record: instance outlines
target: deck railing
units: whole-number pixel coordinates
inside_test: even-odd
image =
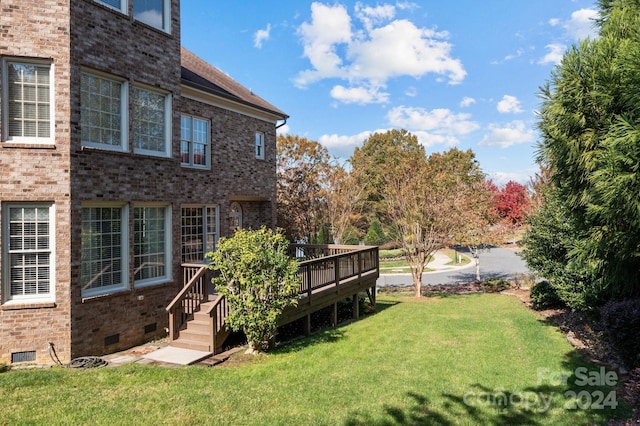
[[[304,252],[304,258],[312,257],[310,259],[299,262],[299,274],[301,278],[301,282],[299,294],[311,300],[313,292],[329,286],[337,287],[342,283],[347,283],[351,279],[360,278],[364,275],[378,271],[378,247],[367,247],[361,246],[354,250],[354,246],[320,245],[313,246],[298,246],[292,247],[299,253]],[[322,253],[328,253],[321,257],[316,257]]]
[[[305,298],[305,303],[311,304],[312,297],[323,289],[334,286],[339,293],[341,284],[347,284],[366,276],[371,279],[374,273],[376,277],[379,269],[378,260],[378,247],[327,245],[290,245],[291,255],[300,261],[298,274],[302,278],[299,290],[299,299]],[[169,336],[171,340],[177,339],[179,331],[192,316],[209,297],[209,284],[207,280],[207,265],[199,264],[182,264],[185,286],[166,308],[169,313]],[[213,333],[211,343],[214,348],[218,348],[222,343],[217,341],[220,335],[225,332],[225,319],[229,312],[229,308],[226,298],[219,296],[212,305],[206,311],[211,319]]]
[[[166,308],[169,313],[169,336],[171,340],[175,340],[180,329],[200,306],[204,302],[208,300],[208,285],[206,278],[207,265],[201,264],[182,264],[183,272],[184,287]]]

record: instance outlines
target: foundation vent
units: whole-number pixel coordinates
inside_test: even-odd
[[[119,339],[120,335],[119,334],[115,334],[110,336],[105,337],[104,342],[104,346],[108,346],[113,345],[119,343]]]
[[[157,323],[153,323],[144,326],[144,334],[146,334],[154,332],[157,330]]]
[[[35,362],[36,360],[36,351],[24,351],[22,352],[15,352],[11,354],[11,362],[13,363],[30,362]]]

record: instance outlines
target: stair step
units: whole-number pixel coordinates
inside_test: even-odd
[[[211,334],[208,330],[204,331],[198,330],[193,330],[188,328],[180,331],[179,338],[183,338],[189,340],[202,342],[206,343],[210,342]]]
[[[212,327],[208,319],[206,320],[202,320],[198,318],[194,318],[196,319],[191,320],[186,323],[186,329],[182,331],[184,332],[186,330],[206,332],[209,333]]]
[[[205,352],[213,352],[213,349],[206,343],[201,342],[183,338],[179,338],[178,340],[175,340],[169,343],[170,346],[187,349],[190,349]]]

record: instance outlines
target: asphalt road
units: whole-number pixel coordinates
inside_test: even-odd
[[[492,278],[490,277],[512,279],[515,274],[530,273],[524,261],[512,249],[498,248],[493,248],[480,254],[480,273],[481,279]],[[437,285],[438,284],[454,284],[465,283],[475,280],[475,261],[466,249],[462,249],[461,252],[472,260],[470,264],[463,267],[450,267],[452,268],[423,274],[423,284]],[[377,282],[377,287],[394,286],[412,286],[411,274],[385,274],[380,276]]]

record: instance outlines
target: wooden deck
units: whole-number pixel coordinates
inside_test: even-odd
[[[279,319],[279,326],[305,317],[304,326],[305,333],[310,333],[310,318],[312,313],[329,306],[333,306],[333,324],[337,324],[337,303],[347,298],[353,298],[353,317],[358,319],[358,293],[367,292],[371,305],[375,306],[376,282],[379,276],[378,247],[326,245],[292,245],[290,254],[299,260],[299,272],[301,280],[297,306],[288,308]],[[173,346],[218,353],[222,350],[224,341],[229,333],[224,321],[229,308],[225,298],[209,292],[210,275],[205,265],[183,264],[185,286],[167,308],[169,315],[169,335]]]

